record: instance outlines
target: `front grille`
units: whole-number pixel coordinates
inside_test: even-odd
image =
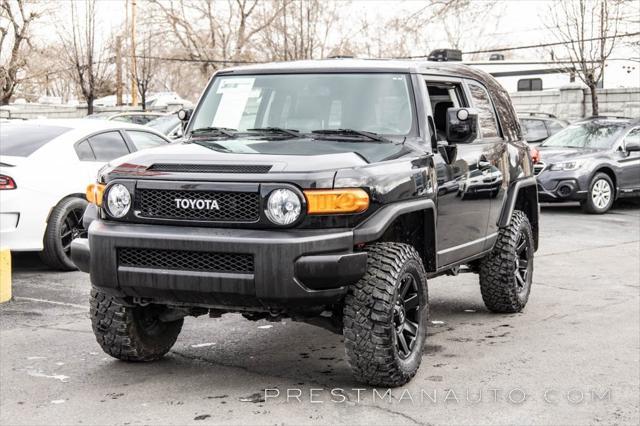
[[[190,271],[252,273],[254,269],[254,259],[252,254],[221,253],[156,249],[134,248],[119,248],[118,253],[118,262],[120,266]]]
[[[150,218],[231,222],[256,222],[259,218],[260,201],[258,192],[234,192],[167,190],[156,189],[136,189],[136,208],[139,212],[140,217]],[[178,205],[176,200],[210,200],[209,205],[200,204],[200,208],[192,208],[186,203],[187,207]],[[217,204],[217,210],[212,204],[213,199]]]
[[[271,165],[240,165],[218,164],[163,164],[154,164],[148,168],[148,170],[170,172],[193,173],[268,173],[272,167]]]
[[[539,163],[534,164],[533,168],[534,170],[534,175],[539,175],[546,167],[545,163],[537,162]]]

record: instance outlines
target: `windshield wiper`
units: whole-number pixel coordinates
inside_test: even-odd
[[[391,141],[376,133],[372,132],[350,129],[322,129],[310,131],[314,134],[327,135],[332,135],[352,137],[363,138],[379,142],[391,142]]]
[[[229,153],[233,152],[233,151],[222,145],[218,143],[210,141],[204,140],[193,140],[193,139],[189,141],[184,143],[191,143],[195,144],[218,151],[223,152]]]
[[[195,129],[190,132],[190,135],[205,135],[226,136],[231,138],[235,138],[237,136],[232,132],[237,132],[237,129],[234,129],[222,127],[205,127],[201,128]]]
[[[277,133],[283,135],[288,135],[294,137],[300,137],[301,133],[297,130],[293,129],[286,129],[278,127],[266,127],[262,128],[251,128],[246,130],[253,132],[271,133],[269,134]]]

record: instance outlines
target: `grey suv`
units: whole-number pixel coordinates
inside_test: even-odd
[[[634,119],[615,117],[593,117],[582,121],[574,123],[548,139],[539,146],[540,160],[534,167],[538,182],[539,200],[545,202],[579,201],[585,212],[599,214],[604,213],[610,209],[616,198],[640,196],[640,119]]]

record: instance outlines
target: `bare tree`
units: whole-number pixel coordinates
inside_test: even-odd
[[[590,89],[592,111],[592,115],[598,115],[599,111],[598,98],[596,88],[602,79],[606,61],[619,41],[620,2],[608,0],[578,0],[555,3],[550,7],[551,22],[548,26],[558,40],[565,43],[568,59],[576,70],[577,76]],[[564,58],[555,58],[559,60]]]
[[[64,56],[70,68],[70,76],[76,83],[82,96],[87,103],[88,115],[93,113],[93,103],[99,93],[103,91],[108,83],[107,78],[109,67],[109,63],[105,50],[106,43],[102,43],[102,48],[96,37],[96,13],[95,8],[96,0],[84,0],[82,11],[78,9],[79,2],[75,1],[69,2],[72,24],[58,29],[62,43]]]
[[[8,104],[17,86],[20,82],[19,71],[27,65],[27,52],[25,47],[31,47],[30,30],[32,23],[41,17],[43,12],[35,10],[33,2],[29,2],[25,0],[1,0],[0,7],[0,58],[1,62],[0,69],[0,104]]]
[[[339,31],[336,27],[340,20],[336,2],[316,0],[311,0],[294,2],[290,0],[279,0],[273,7],[281,12],[277,19],[273,20],[271,24],[260,31],[257,43],[260,47],[256,53],[257,59],[266,60],[293,60],[321,58],[332,48],[328,46],[330,33],[335,34]],[[262,18],[268,20],[272,16],[270,11],[269,16]],[[342,2],[342,7],[348,4]]]
[[[271,25],[279,17],[283,2],[262,2],[255,0],[199,1],[177,0],[164,1],[158,0],[149,0],[154,13],[155,23],[167,27],[173,40],[180,46],[183,58],[201,63],[201,73],[206,76],[220,65],[249,60],[256,54],[252,49],[252,43],[258,34]]]
[[[143,110],[146,110],[147,96],[150,89],[157,74],[159,62],[155,53],[155,37],[150,33],[143,38],[142,43],[138,44],[137,59],[137,64],[135,74],[133,78],[141,98],[141,105]]]

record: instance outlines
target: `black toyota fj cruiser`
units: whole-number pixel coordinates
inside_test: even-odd
[[[315,324],[343,333],[348,361],[357,379],[372,385],[399,386],[413,378],[420,364],[428,326],[427,278],[464,271],[478,272],[483,300],[490,311],[506,313],[522,311],[529,297],[538,232],[537,190],[527,145],[523,140],[518,119],[505,90],[489,75],[460,65],[429,62],[340,59],[238,67],[216,72],[193,113],[185,113],[185,139],[182,143],[132,154],[107,165],[86,193],[91,203],[84,218],[89,238],[74,240],[71,255],[78,267],[92,276],[91,317],[98,342],[110,356],[129,361],[150,361],[162,357],[175,343],[185,316],[239,312],[249,320],[290,318]]]

